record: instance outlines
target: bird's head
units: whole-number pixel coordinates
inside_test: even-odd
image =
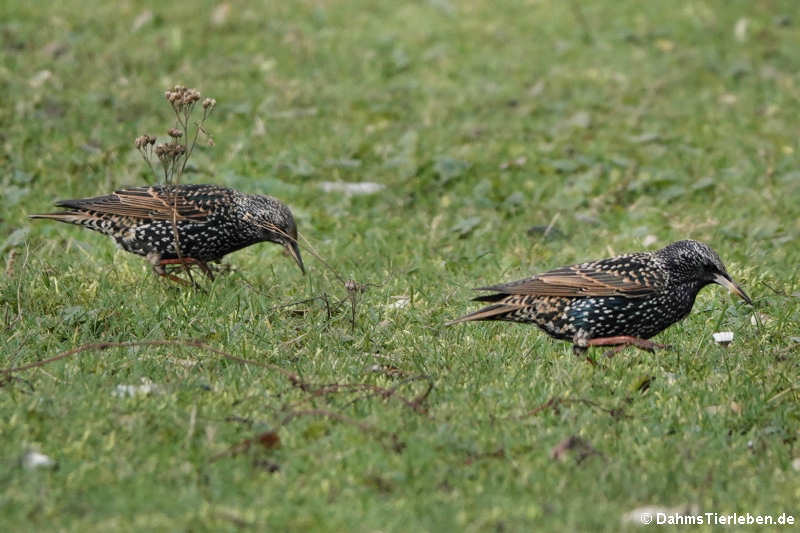
[[[664,258],[669,270],[687,281],[693,282],[703,286],[711,283],[715,283],[727,288],[740,297],[747,303],[752,305],[752,301],[739,285],[732,280],[719,256],[712,248],[705,244],[694,240],[683,240],[671,244],[658,252]]]
[[[253,206],[250,211],[253,224],[259,228],[261,240],[273,242],[284,246],[289,254],[295,261],[301,270],[305,274],[304,266],[298,244],[298,233],[294,218],[289,208],[283,203],[272,197],[259,195],[251,197]]]

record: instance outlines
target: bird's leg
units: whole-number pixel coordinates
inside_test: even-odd
[[[188,286],[193,285],[187,281],[167,272],[166,269],[159,265],[153,265],[153,272],[160,276],[165,277],[170,280],[177,283]]]
[[[610,358],[612,357],[629,346],[628,344],[621,344],[623,345],[616,346],[609,350],[604,353],[605,357]]]
[[[631,336],[617,336],[613,337],[608,337],[596,338],[587,340],[587,346],[611,346],[616,347],[605,354],[609,357],[613,356],[621,350],[628,346],[633,346],[652,353],[657,349],[668,349],[669,346],[656,343],[649,340]]]
[[[197,263],[203,273],[212,281],[214,281],[214,276],[213,271],[210,266],[206,263],[202,261],[197,260]]]
[[[190,265],[194,264],[198,265],[202,272],[213,281],[214,279],[213,273],[209,266],[203,261],[194,258],[188,257],[182,257],[184,258],[168,259],[161,259],[158,264],[163,267],[165,265],[175,264],[186,265]]]

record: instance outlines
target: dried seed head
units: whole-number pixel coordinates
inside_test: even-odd
[[[195,89],[187,89],[181,93],[180,98],[180,102],[184,105],[190,105],[196,102],[200,99],[200,93]]]
[[[216,100],[212,98],[205,98],[202,104],[203,108],[206,109],[212,109],[214,108],[216,104]]]
[[[169,136],[175,138],[179,138],[183,136],[183,132],[180,130],[176,128],[172,128],[167,131]]]
[[[138,137],[135,139],[135,145],[137,149],[141,149],[148,144],[149,139],[147,135],[143,135]]]
[[[158,144],[160,145],[155,146],[155,153],[160,159],[166,156],[168,152],[168,148],[167,145],[163,144]]]

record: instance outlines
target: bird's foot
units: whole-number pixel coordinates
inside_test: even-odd
[[[164,266],[169,265],[182,265],[184,268],[193,265],[197,265],[200,269],[210,280],[214,280],[213,272],[206,262],[190,257],[182,257],[184,258],[166,259],[161,259],[158,264],[162,271],[165,272]],[[175,276],[168,275],[174,281]],[[155,271],[161,275],[165,275],[157,270]]]
[[[617,353],[627,347],[632,346],[652,353],[657,349],[670,349],[670,346],[656,343],[649,340],[631,336],[617,336],[613,337],[607,337],[590,339],[586,342],[588,346],[613,346],[614,348],[605,353],[606,357],[612,357]]]
[[[153,266],[153,271],[158,275],[166,278],[172,281],[182,285],[188,286],[192,286],[192,283],[172,274],[167,272],[165,268],[157,266]]]
[[[573,344],[572,349],[574,355],[579,356],[585,356],[584,359],[586,362],[595,367],[601,366],[591,355],[587,353],[589,347],[578,344]]]

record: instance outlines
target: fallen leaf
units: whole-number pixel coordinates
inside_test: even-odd
[[[444,184],[453,179],[461,176],[469,169],[470,165],[468,162],[450,157],[446,156],[441,156],[436,159],[434,163],[433,170],[439,177]]]
[[[463,238],[469,235],[481,222],[481,218],[478,216],[473,216],[461,220],[453,226],[452,231],[458,234],[459,238]]]
[[[211,460],[213,462],[223,457],[237,455],[248,451],[253,445],[257,445],[266,450],[272,450],[280,447],[281,442],[277,432],[271,430],[260,433],[254,437],[245,439],[231,446],[227,449],[213,456]]]
[[[271,449],[276,448],[280,446],[280,439],[277,433],[273,431],[267,431],[262,433],[256,437],[257,442],[265,449]]]
[[[365,195],[377,193],[385,188],[385,185],[372,182],[358,182],[354,183],[350,182],[322,182],[317,185],[325,192],[340,192],[349,195]]]

